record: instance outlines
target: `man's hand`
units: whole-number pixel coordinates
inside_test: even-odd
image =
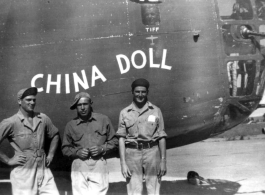
[[[48,155],[46,158],[46,167],[49,167],[53,159],[53,156],[52,155]]]
[[[97,156],[104,152],[104,150],[102,146],[91,146],[93,147],[89,148],[89,150],[91,154],[91,156]]]
[[[27,160],[26,158],[27,157],[22,154],[15,154],[13,157],[8,160],[7,164],[11,166],[17,165],[21,165],[21,166],[25,164]]]
[[[88,158],[89,154],[90,154],[89,149],[84,148],[79,150],[78,150],[77,155],[80,159],[84,159],[83,160]]]
[[[121,162],[121,170],[122,174],[126,180],[127,177],[128,178],[132,177],[131,176],[131,173],[126,163],[127,162],[123,162],[122,164]]]
[[[166,165],[166,161],[165,160],[161,160],[160,165],[160,169],[157,175],[158,177],[159,178],[160,178],[166,174],[167,170]]]

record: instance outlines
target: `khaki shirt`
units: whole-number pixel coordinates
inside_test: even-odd
[[[42,113],[34,113],[33,122],[33,128],[31,128],[31,125],[25,119],[23,115],[19,110],[18,113],[9,118],[3,120],[0,124],[0,144],[3,139],[7,138],[11,143],[13,142],[20,150],[21,151],[30,150],[34,151],[37,149],[43,149],[44,147],[45,141],[45,137],[46,135],[50,139],[54,137],[54,135],[58,133],[58,129],[53,125],[49,117]]]
[[[12,170],[10,177],[11,180],[13,193],[15,194],[23,189],[25,190],[29,190],[30,193],[37,192],[37,186],[40,186],[45,179],[45,182],[50,181],[54,178],[51,172],[45,165],[45,160],[46,156],[44,152],[45,138],[47,137],[51,139],[58,133],[58,129],[53,125],[49,117],[44,114],[40,113],[34,113],[33,122],[33,128],[23,116],[19,109],[18,113],[9,118],[3,120],[0,124],[0,144],[3,139],[7,138],[14,149],[16,154],[20,154],[21,153],[26,156],[26,164],[17,166]],[[52,184],[50,188],[55,190],[57,192],[56,184]]]
[[[110,120],[107,116],[100,114],[91,112],[93,113],[88,121],[84,121],[77,117],[69,122],[68,122],[65,128],[63,139],[62,147],[62,151],[64,155],[70,157],[75,158],[77,151],[83,148],[89,148],[93,146],[102,146],[104,149],[106,155],[111,150],[117,147],[118,141],[115,135],[115,131]]]
[[[126,142],[130,142],[130,140],[145,141],[156,141],[161,138],[167,136],[167,134],[165,133],[163,117],[161,111],[158,107],[154,105],[150,102],[147,102],[143,108],[141,109],[141,113],[133,103],[124,109],[120,112],[118,130],[116,134],[118,137],[122,137],[126,138]]]

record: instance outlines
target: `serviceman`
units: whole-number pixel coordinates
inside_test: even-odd
[[[115,132],[111,122],[107,116],[93,112],[92,107],[92,103],[93,103],[89,94],[84,92],[81,92],[76,95],[73,103],[70,108],[72,110],[76,109],[77,113],[77,117],[67,123],[63,137],[62,150],[63,154],[75,160],[72,163],[71,173],[72,187],[73,195],[83,195],[91,194],[95,195],[102,194],[102,195],[106,194],[109,186],[107,164],[104,155],[109,153],[112,150],[118,147],[118,141],[115,136]]]
[[[161,181],[161,177],[166,174],[166,142],[165,137],[167,136],[164,129],[164,123],[161,111],[158,107],[149,102],[147,96],[148,96],[149,82],[144,79],[137,79],[132,84],[133,102],[127,107],[120,112],[118,130],[116,134],[119,138],[119,148],[121,168],[122,173],[127,182],[127,191],[129,195],[141,194],[143,189],[143,180],[145,180],[148,194],[159,194]]]
[[[19,108],[18,113],[4,120],[0,124],[0,143],[6,138],[8,139],[15,152],[14,156],[10,158],[2,152],[0,152],[0,160],[13,168],[10,175],[13,195],[33,195],[42,194],[59,195],[57,187],[55,183],[54,178],[49,168],[48,168],[52,161],[57,147],[59,138],[58,129],[53,124],[49,117],[42,113],[33,112],[36,104],[37,87],[32,87],[30,88],[23,89],[18,92],[17,97]],[[44,147],[46,137],[52,140],[51,141],[48,155],[45,154]]]

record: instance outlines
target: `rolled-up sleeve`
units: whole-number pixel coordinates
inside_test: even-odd
[[[158,112],[159,120],[157,130],[153,137],[153,139],[157,140],[164,137],[167,137],[167,135],[165,131],[164,122],[161,110],[158,108]]]
[[[123,137],[125,138],[127,134],[126,131],[126,127],[123,115],[123,111],[121,111],[119,117],[118,131],[116,132],[116,136],[119,137]]]
[[[57,133],[58,135],[58,131],[59,132],[57,127],[55,127],[51,120],[48,116],[43,114],[43,115],[45,119],[46,127],[48,138],[52,139]]]
[[[12,126],[13,126],[11,122],[7,119],[3,120],[0,124],[0,143],[7,137],[11,135],[12,133]]]
[[[107,154],[114,149],[118,148],[118,140],[115,134],[115,131],[111,122],[109,118],[107,118],[107,121],[106,126],[108,134],[107,135],[107,139],[105,143],[105,154]]]
[[[77,152],[80,148],[74,146],[73,143],[72,137],[70,133],[70,129],[71,127],[69,123],[68,123],[65,128],[64,135],[63,134],[62,150],[63,155],[67,156],[68,157],[75,158]]]

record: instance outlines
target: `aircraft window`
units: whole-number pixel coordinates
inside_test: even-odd
[[[230,61],[227,63],[227,67],[229,83],[230,96],[234,97],[236,96],[240,96],[251,95],[253,90],[255,78],[256,70],[256,62],[253,60],[240,60],[238,61]]]
[[[144,25],[159,25],[160,23],[160,13],[159,9],[158,4],[143,4],[142,3],[141,8],[142,21]]]
[[[265,55],[265,41],[264,37],[260,37],[260,44],[261,48],[260,46],[260,51],[262,55]],[[261,33],[265,33],[265,25],[260,25],[259,28],[259,32]]]
[[[259,19],[264,20],[265,20],[265,0],[256,0],[256,11]]]
[[[226,24],[222,26],[222,32],[223,36],[224,46],[225,53],[229,56],[234,53],[238,53],[240,55],[256,54],[256,48],[253,42],[249,39],[244,39],[240,33],[240,25],[234,25]],[[249,27],[250,29],[252,28],[250,27]]]
[[[253,12],[250,0],[218,0],[218,2],[219,12],[222,20],[249,20],[253,18]]]

